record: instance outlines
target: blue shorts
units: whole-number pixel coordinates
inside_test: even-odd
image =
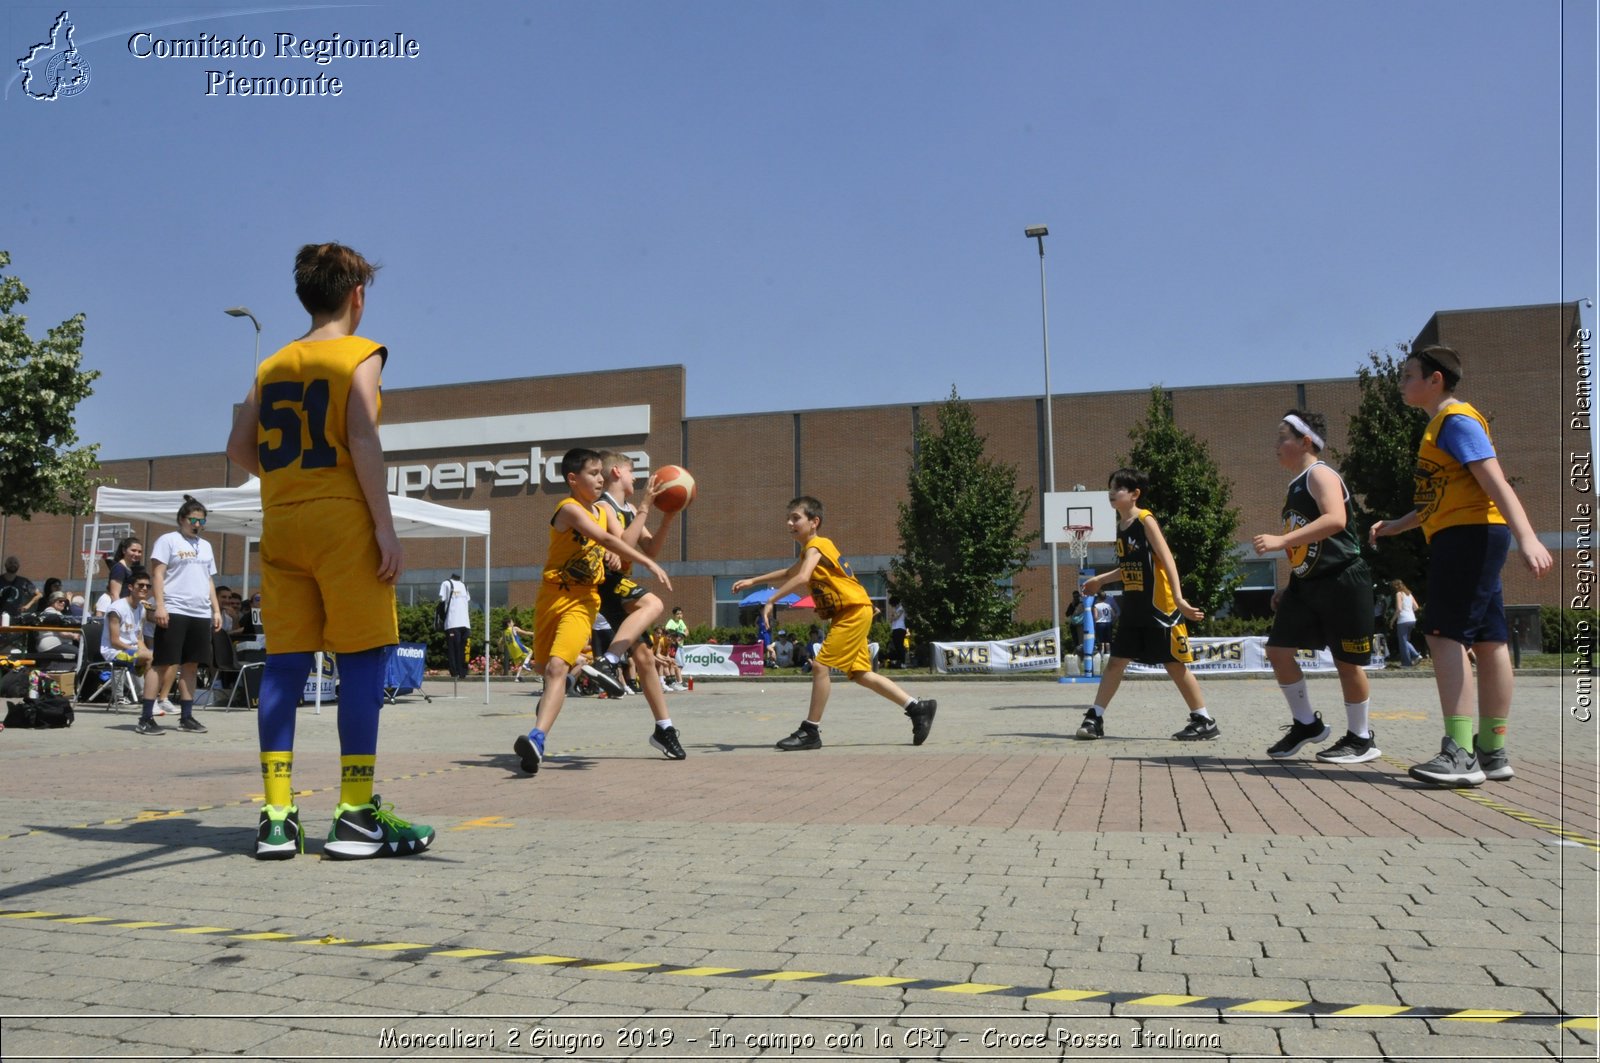
[[[1428,586],[1429,598],[1418,625],[1426,635],[1447,638],[1469,646],[1479,642],[1508,642],[1508,630],[1503,603],[1501,573],[1509,552],[1511,537],[1506,525],[1473,524],[1444,528],[1431,538]]]

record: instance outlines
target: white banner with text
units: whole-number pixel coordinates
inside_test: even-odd
[[[1271,666],[1266,655],[1267,638],[1263,636],[1234,636],[1227,637],[1191,638],[1187,641],[1194,659],[1187,667],[1194,673],[1236,672],[1241,673],[1271,673]],[[1302,670],[1308,673],[1330,673],[1336,670],[1330,650],[1296,650],[1296,659]],[[1126,670],[1138,673],[1164,673],[1164,666],[1131,663]],[[1367,669],[1380,671],[1385,665],[1385,657],[1375,650]]]
[[[942,673],[989,673],[1027,671],[1053,671],[1059,666],[1059,629],[1052,629],[1008,640],[969,642],[933,642],[933,655],[936,671]]]

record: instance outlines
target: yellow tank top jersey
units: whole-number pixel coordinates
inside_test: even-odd
[[[598,543],[575,530],[561,530],[554,525],[563,507],[572,506],[583,508],[579,500],[569,497],[561,500],[551,518],[549,550],[543,576],[544,581],[564,591],[590,590],[597,594],[597,588],[605,579],[604,550]],[[586,510],[591,518],[604,530],[609,530],[608,518],[602,506]]]
[[[1419,449],[1414,476],[1414,506],[1419,515],[1424,536],[1430,540],[1440,530],[1453,526],[1473,524],[1506,524],[1505,519],[1468,468],[1438,446],[1437,440],[1446,418],[1453,415],[1468,416],[1477,422],[1489,436],[1488,422],[1471,405],[1463,402],[1452,402],[1437,413],[1426,427]]]
[[[811,573],[809,584],[816,614],[823,619],[830,619],[842,608],[852,605],[871,605],[871,599],[840,554],[834,543],[825,537],[815,536],[805,544],[807,549],[816,548],[822,557]]]
[[[260,408],[257,432],[262,501],[264,507],[329,498],[365,499],[349,453],[347,421],[349,396],[355,369],[370,356],[388,357],[383,345],[356,335],[332,340],[298,341],[285,346],[260,365],[257,374],[257,392]]]
[[[1142,519],[1152,514],[1148,509],[1138,509],[1134,519],[1126,528],[1118,527],[1116,548],[1123,589],[1123,611],[1128,617],[1152,615],[1167,627],[1182,619],[1176,608],[1176,600],[1164,568],[1156,563]]]

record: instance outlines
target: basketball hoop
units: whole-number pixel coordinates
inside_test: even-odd
[[[1067,544],[1069,553],[1075,560],[1077,568],[1082,569],[1087,561],[1089,545],[1088,537],[1092,529],[1091,525],[1074,525],[1063,526],[1068,535]]]
[[[85,579],[92,578],[94,574],[93,566],[97,556],[96,551],[82,551],[80,555],[83,563]]]

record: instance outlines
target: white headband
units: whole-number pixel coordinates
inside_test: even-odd
[[[1302,419],[1298,415],[1290,413],[1281,420],[1302,436],[1311,440],[1319,452],[1325,449],[1325,441]]]

